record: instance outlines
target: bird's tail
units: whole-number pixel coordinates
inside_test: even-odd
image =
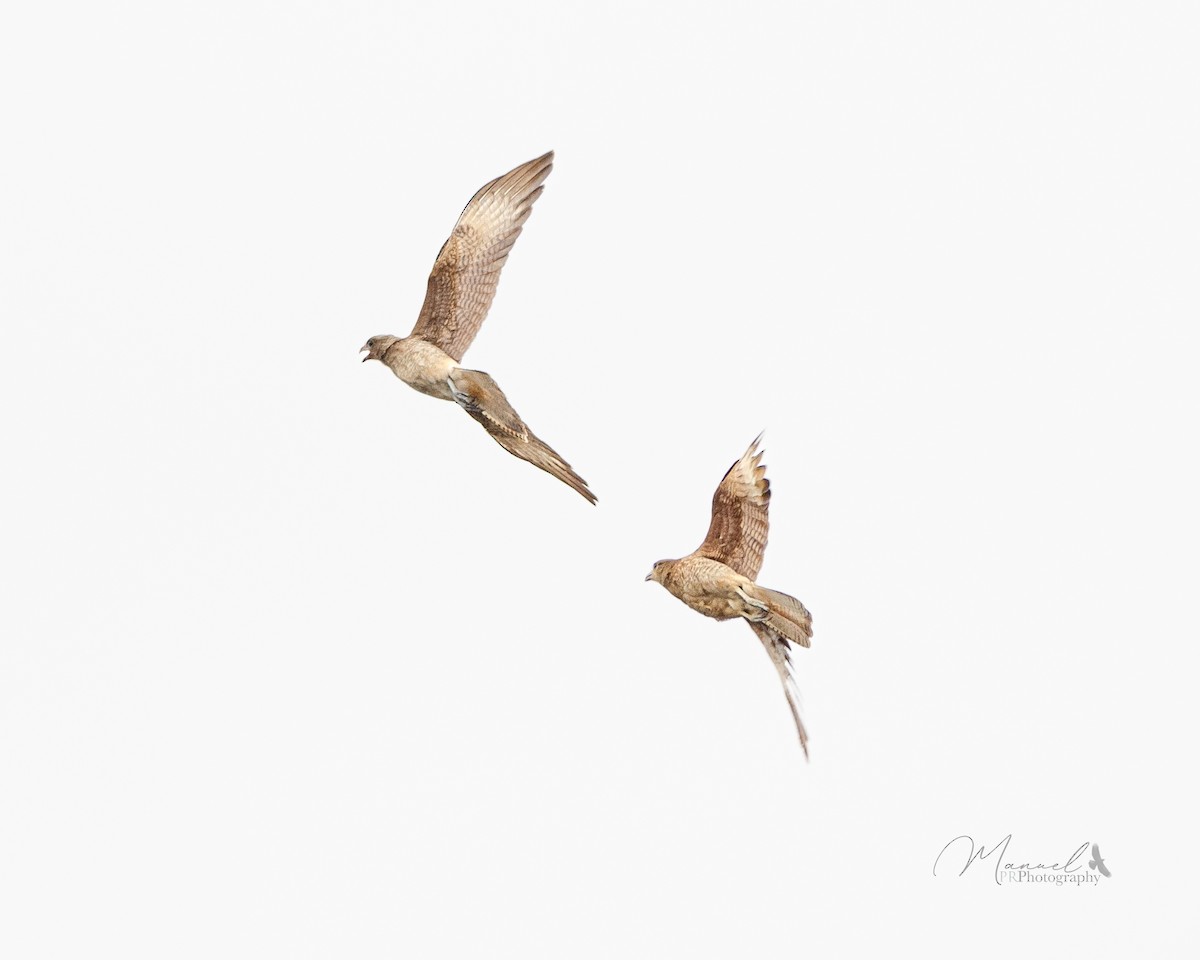
[[[515,449],[496,436],[497,441],[512,453],[545,471],[569,486],[594,505],[598,499],[587,486],[586,481],[575,472],[572,467],[550,447],[530,432],[527,442]]]
[[[568,485],[594,505],[597,499],[585,482],[552,448],[536,437],[515,411],[494,379],[485,372],[458,367],[453,370],[449,378],[453,398],[473,418],[483,426],[496,442],[513,455],[538,467]]]
[[[811,615],[800,601],[789,595],[754,584],[752,596],[767,605],[767,615],[762,622],[770,626],[775,632],[793,643],[806,648],[810,646],[813,633]]]
[[[810,758],[807,746],[808,736],[801,717],[800,695],[795,682],[788,641],[777,633],[766,621],[760,622],[751,621],[750,626],[763,644],[779,675],[789,707],[793,717],[802,749],[806,760]]]

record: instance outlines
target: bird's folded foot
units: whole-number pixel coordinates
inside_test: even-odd
[[[471,395],[456,388],[453,377],[448,377],[446,381],[454,401],[465,408],[471,406],[473,399]]]
[[[751,597],[740,587],[736,587],[735,590],[739,597],[750,606],[762,611],[764,615],[769,612],[769,607],[765,602]],[[763,618],[753,618],[759,620]]]

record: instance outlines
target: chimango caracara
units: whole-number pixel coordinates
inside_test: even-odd
[[[470,200],[438,255],[428,280],[426,297],[414,329],[406,339],[384,334],[370,338],[360,350],[368,352],[362,360],[379,359],[398,377],[418,392],[460,404],[505,450],[553,475],[594,504],[597,500],[582,478],[551,448],[534,435],[512,407],[496,382],[486,373],[458,365],[479,330],[493,300],[500,272],[552,169],[552,151],[522,165],[483,186]]]
[[[802,603],[792,596],[761,586],[754,581],[761,567],[767,541],[770,488],[758,448],[761,434],[724,476],[713,497],[711,525],[704,543],[695,551],[682,559],[657,561],[646,580],[654,580],[695,611],[718,620],[744,618],[766,648],[780,676],[806,758],[808,737],[800,716],[799,697],[792,671],[790,644],[808,648],[812,635],[812,617]]]

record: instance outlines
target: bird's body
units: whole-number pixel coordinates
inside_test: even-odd
[[[790,645],[809,647],[812,635],[812,616],[798,599],[755,583],[766,547],[770,490],[756,439],[739,460],[732,465],[714,494],[710,530],[702,546],[681,559],[658,561],[646,579],[655,581],[696,612],[717,620],[744,619],[762,642],[780,676],[802,746],[807,757],[807,734],[800,716],[799,697],[792,672]]]
[[[553,153],[547,153],[486,184],[471,198],[438,256],[428,281],[425,301],[412,333],[404,339],[387,334],[370,338],[363,348],[367,359],[381,360],[402,381],[423,394],[458,403],[507,451],[551,474],[595,504],[596,499],[582,478],[551,448],[534,435],[517,414],[497,384],[486,372],[461,367],[461,360],[485,318],[493,298],[501,270],[552,168]]]
[[[414,389],[424,394],[453,402],[454,397],[448,381],[453,371],[460,365],[439,347],[416,336],[396,340],[382,351],[380,360],[401,380]]]
[[[752,580],[738,574],[726,564],[701,556],[691,555],[679,560],[667,562],[660,582],[674,596],[699,613],[717,620],[726,620],[740,617],[747,618],[761,611],[746,600],[747,591],[753,591],[755,585]]]

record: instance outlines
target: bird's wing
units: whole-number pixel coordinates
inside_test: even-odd
[[[489,434],[506,450],[517,457],[531,463],[565,483],[594,505],[597,499],[585,482],[555,451],[533,434],[514,409],[492,377],[486,373],[459,367],[452,371],[449,381],[455,401],[486,429]]]
[[[789,707],[794,720],[802,749],[807,760],[809,756],[807,745],[808,736],[801,718],[800,695],[795,682],[788,641],[765,623],[748,622],[763,644],[779,675]]]
[[[466,205],[449,237],[439,253],[428,280],[426,297],[412,334],[435,344],[459,362],[479,330],[493,300],[501,270],[552,168],[553,151],[520,166],[483,186]]]
[[[730,467],[715,492],[712,504],[712,518],[706,539],[695,553],[725,564],[751,580],[756,579],[762,564],[768,535],[768,511],[770,496],[770,485],[765,475],[767,469],[759,463],[763,452],[755,452],[761,439],[761,433],[737,462]]]

